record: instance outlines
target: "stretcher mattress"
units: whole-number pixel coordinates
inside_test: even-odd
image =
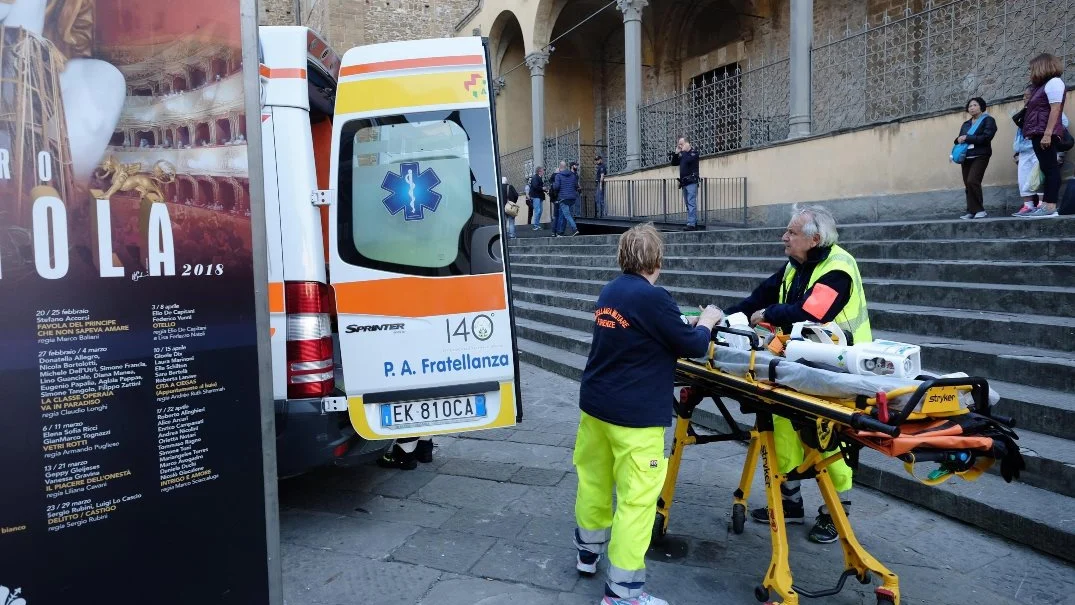
[[[872,397],[881,391],[890,392],[906,387],[918,388],[924,381],[903,378],[849,374],[810,366],[762,351],[756,351],[753,367],[756,379],[789,388],[802,393],[831,400],[852,401],[861,396]],[[718,345],[712,347],[710,359],[694,359],[700,363],[710,362],[717,369],[736,376],[746,376],[751,368],[751,355],[749,351]],[[911,393],[895,397],[889,401],[889,408],[899,412],[912,397]],[[959,392],[961,408],[972,408],[974,403],[971,392]],[[995,405],[1001,396],[990,387],[988,397],[990,406]],[[946,375],[941,377],[967,377],[964,373]],[[919,412],[924,399],[920,399],[914,411]]]

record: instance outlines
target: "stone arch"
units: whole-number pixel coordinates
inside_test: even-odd
[[[492,43],[491,53],[492,71],[495,75],[500,75],[503,71],[503,59],[512,45],[517,41],[522,42],[524,49],[524,55],[528,53],[526,36],[517,15],[510,9],[501,12],[494,21],[489,33],[489,38]]]
[[[532,48],[526,50],[528,54],[544,47],[552,40],[552,33],[559,17],[564,8],[568,4],[568,0],[538,0],[534,22],[534,30],[532,38]]]

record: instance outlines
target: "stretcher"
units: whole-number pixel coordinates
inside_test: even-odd
[[[935,485],[957,476],[972,482],[999,460],[1003,478],[1010,482],[1024,466],[1013,429],[1015,420],[991,413],[991,391],[983,378],[919,376],[916,380],[884,378],[867,380],[766,355],[756,334],[750,330],[716,327],[714,339],[722,332],[748,338],[751,350],[732,352],[714,341],[706,358],[678,360],[675,374],[679,397],[673,401],[677,417],[667,475],[659,500],[653,532],[654,541],[665,537],[684,447],[731,440],[749,443],[740,483],[733,496],[731,529],[737,534],[743,533],[750,490],[758,460],[762,462],[772,544],[770,565],[754,596],[762,603],[798,605],[800,597],[817,598],[838,594],[851,576],[863,584],[871,584],[875,575],[881,582],[875,590],[877,605],[899,605],[900,601],[899,577],[870,554],[858,541],[826,469],[840,458],[855,470],[860,450],[865,446],[901,460],[909,474],[926,484]],[[838,533],[846,565],[834,588],[811,592],[793,583],[780,489],[785,481],[815,479]],[[789,418],[803,442],[804,462],[788,474],[779,472],[773,430],[773,415]],[[723,434],[699,435],[691,422],[697,406],[706,398],[712,398],[731,431]],[[730,401],[738,402],[743,412],[755,415],[754,427],[747,432],[735,421],[727,406]],[[938,468],[921,479],[915,472],[916,463],[935,463]],[[870,395],[862,391],[878,386]]]

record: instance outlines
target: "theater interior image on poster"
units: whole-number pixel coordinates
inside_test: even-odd
[[[239,0],[0,0],[0,402],[0,605],[68,603],[266,603],[266,545],[247,134]]]

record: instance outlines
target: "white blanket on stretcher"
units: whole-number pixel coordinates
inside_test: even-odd
[[[779,364],[776,370],[775,383],[802,393],[826,399],[841,400],[853,400],[859,395],[873,397],[880,391],[888,392],[903,387],[918,387],[924,381],[901,378],[848,374],[816,368],[775,356],[767,352],[757,351],[754,366],[757,380],[771,383],[769,369],[770,361],[778,358]],[[745,376],[749,368],[751,352],[718,345],[713,347],[712,363],[714,367],[736,376]],[[911,396],[905,395],[889,401],[889,409],[901,411]],[[973,399],[970,393],[961,391],[959,395],[961,406],[965,408],[973,407]],[[1000,395],[990,387],[988,399],[991,407],[999,401]],[[935,377],[948,378],[967,378],[966,373],[955,373]],[[706,359],[694,359],[703,364]]]

